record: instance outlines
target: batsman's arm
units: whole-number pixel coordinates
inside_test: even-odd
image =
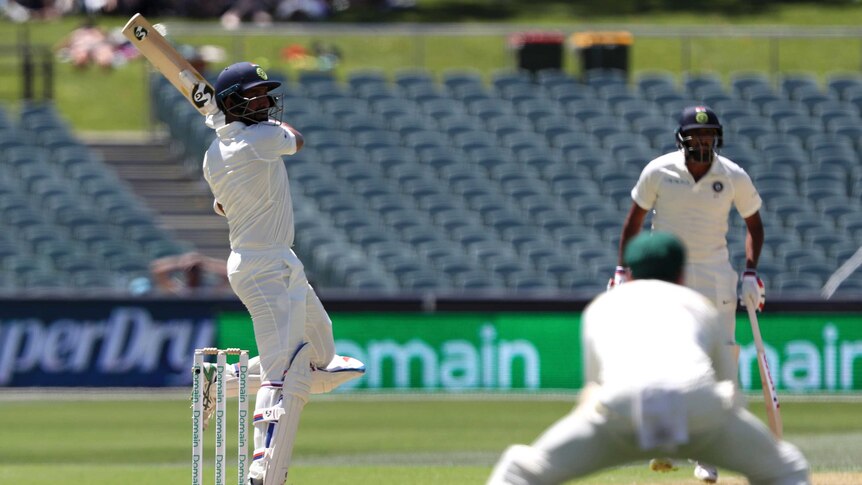
[[[624,222],[619,246],[618,261],[618,265],[623,266],[623,256],[625,248],[630,240],[640,232],[644,222],[648,210],[641,207],[635,202],[633,202]]]
[[[745,243],[746,263],[746,269],[755,269],[757,266],[765,238],[763,224],[760,216],[759,211],[744,219],[747,227],[747,231]]]
[[[304,138],[302,134],[295,128],[286,122],[281,122],[281,126],[288,130],[294,135],[296,142],[296,152],[300,151],[304,145]]]

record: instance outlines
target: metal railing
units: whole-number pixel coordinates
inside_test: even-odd
[[[34,44],[30,42],[29,33],[26,29],[20,29],[17,43],[12,45],[0,45],[0,79],[5,79],[0,84],[0,100],[52,100],[54,95],[54,74],[53,55],[50,48],[46,45]]]

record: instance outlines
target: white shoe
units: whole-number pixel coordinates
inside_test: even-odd
[[[694,472],[694,476],[699,480],[706,483],[716,483],[718,480],[718,472],[715,467],[710,465],[702,464],[698,462],[695,467]]]
[[[658,458],[650,460],[649,465],[650,470],[656,472],[665,473],[678,470],[678,468],[674,465],[672,460],[668,458]]]
[[[336,355],[326,367],[314,369],[312,375],[311,394],[317,394],[326,393],[331,391],[348,381],[361,377],[365,372],[365,367],[362,362],[354,358],[345,356]]]

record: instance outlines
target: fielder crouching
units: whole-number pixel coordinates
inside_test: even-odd
[[[303,265],[291,249],[294,239],[294,221],[288,176],[281,156],[294,154],[302,148],[304,141],[299,131],[281,120],[280,99],[270,92],[281,85],[269,79],[262,67],[242,61],[221,71],[214,86],[219,113],[206,119],[217,135],[204,156],[203,173],[215,198],[213,210],[227,218],[231,251],[226,268],[231,287],[247,308],[252,318],[259,357],[250,361],[250,388],[257,384],[254,419],[254,459],[249,470],[249,485],[282,485],[286,478],[301,412],[312,392],[325,392],[365,372],[361,362],[336,355],[330,319],[307,279]],[[236,369],[232,365],[226,380],[230,394],[235,392]],[[215,374],[206,368],[207,386],[211,386]],[[205,411],[205,421],[213,413],[210,405]],[[205,388],[205,406],[210,395]]]
[[[700,294],[681,285],[685,256],[683,244],[670,233],[639,234],[627,246],[623,256],[634,280],[596,298],[585,310],[582,321],[582,344],[584,355],[585,388],[578,408],[545,431],[532,445],[513,445],[507,449],[493,470],[488,485],[558,484],[613,466],[660,456],[697,459],[744,474],[752,485],[809,485],[808,463],[796,447],[784,441],[776,441],[765,426],[743,407],[734,382],[735,366],[716,307]]]

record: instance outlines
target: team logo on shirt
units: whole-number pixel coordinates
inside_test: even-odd
[[[716,193],[720,193],[724,188],[723,183],[719,181],[717,181],[712,184],[712,188]]]

